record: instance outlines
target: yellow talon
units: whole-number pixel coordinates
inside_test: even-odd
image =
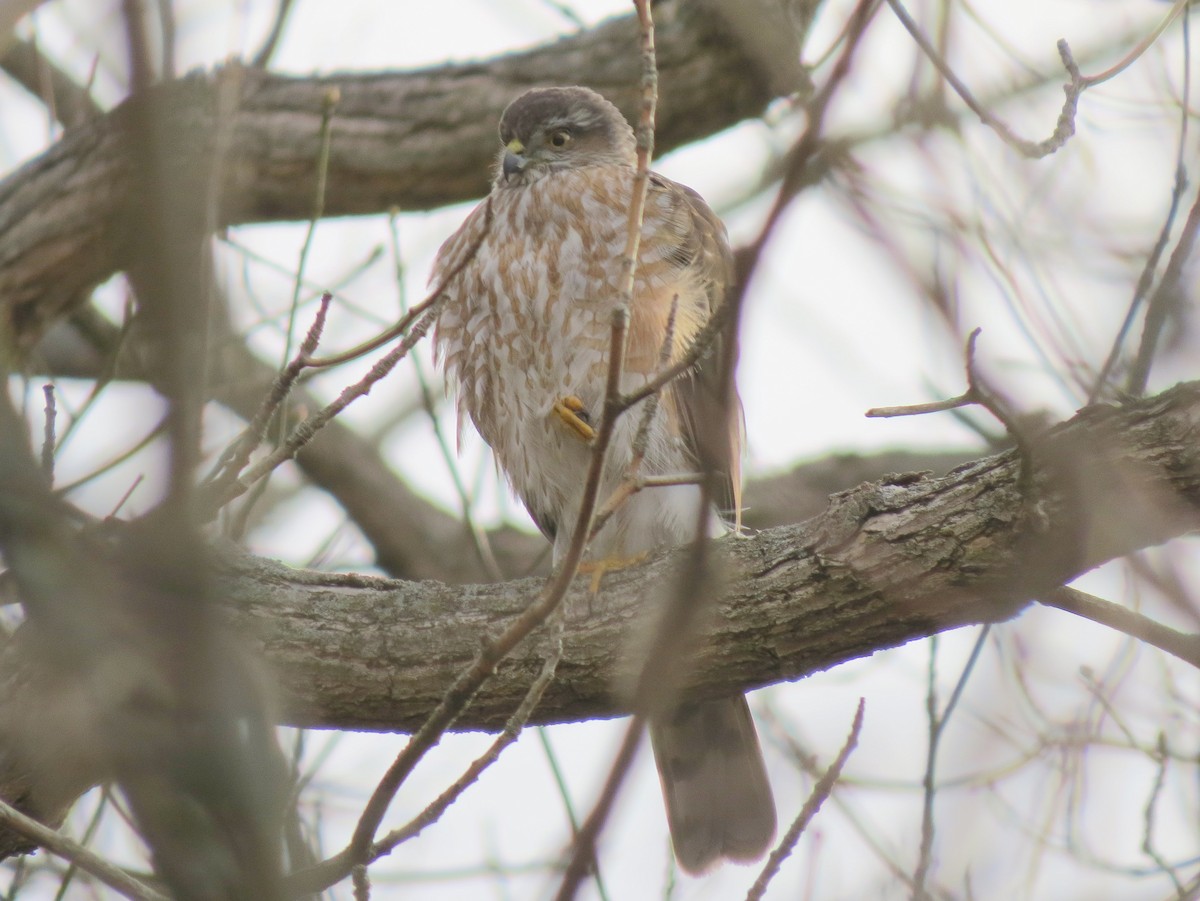
[[[584,441],[589,442],[595,438],[595,429],[588,423],[586,409],[581,399],[573,395],[569,395],[556,402],[553,407],[553,412],[573,431]]]
[[[578,568],[578,573],[591,573],[589,588],[590,594],[598,594],[603,576],[606,572],[619,570],[633,566],[644,561],[649,555],[648,550],[629,557],[606,557],[599,560],[581,563]]]

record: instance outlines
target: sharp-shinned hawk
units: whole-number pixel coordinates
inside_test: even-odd
[[[570,544],[591,456],[590,440],[604,402],[612,310],[619,301],[636,161],[635,133],[614,105],[589,88],[563,87],[528,91],[510,104],[500,120],[501,153],[491,193],[491,223],[482,203],[440,250],[433,279],[439,283],[462,264],[445,289],[434,342],[451,382],[456,383],[459,414],[468,414],[495,454],[512,486],[559,557]],[[745,862],[762,856],[775,833],[775,812],[758,739],[743,696],[680,703],[650,721],[650,731],[677,858],[688,872],[704,871],[722,857]],[[641,233],[621,390],[635,390],[657,374],[673,316],[671,359],[682,355],[730,288],[734,266],[724,227],[698,193],[651,172]],[[629,497],[592,541],[590,559],[630,559],[653,549],[687,542],[696,535],[700,489],[695,483],[645,489]],[[685,474],[699,469],[704,416],[719,408],[702,397],[713,390],[702,365],[662,389],[640,475]],[[600,499],[606,499],[628,470],[642,410],[640,404],[619,419],[608,451]],[[736,509],[742,436],[737,398],[717,430],[728,437],[715,442],[729,503]]]

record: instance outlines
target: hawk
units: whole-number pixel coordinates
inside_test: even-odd
[[[488,203],[479,205],[439,250],[433,280],[440,285],[450,275],[436,323],[435,348],[457,393],[460,428],[465,413],[472,420],[558,558],[569,548],[591,456],[590,441],[604,401],[612,312],[619,300],[636,160],[634,131],[614,105],[587,87],[556,87],[529,91],[510,103],[499,122],[501,149]],[[745,862],[761,857],[775,834],[775,811],[759,743],[744,696],[677,704],[649,722],[676,858],[688,872],[702,872],[722,858]],[[732,255],[722,223],[695,191],[651,172],[646,197],[621,389],[628,393],[660,372],[664,351],[673,359],[682,355],[731,287]],[[591,560],[631,559],[657,548],[688,542],[695,536],[700,488],[692,483],[646,489],[629,497],[592,541]],[[699,468],[701,427],[711,430],[712,389],[701,366],[662,389],[640,473],[647,476],[694,472]],[[600,501],[615,489],[630,466],[642,410],[640,404],[618,419],[606,460]],[[740,406],[736,400],[716,442],[729,502],[736,508],[742,440]]]

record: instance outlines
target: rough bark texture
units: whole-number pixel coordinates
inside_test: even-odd
[[[172,171],[180,189],[212,197],[214,225],[307,218],[311,215],[323,113],[331,106],[333,119],[325,215],[341,216],[435,207],[485,194],[495,145],[495,124],[504,105],[525,88],[538,84],[584,83],[604,92],[628,114],[637,112],[639,67],[635,21],[628,16],[529,51],[485,61],[400,73],[291,78],[235,67],[166,84],[98,119],[71,129],[56,145],[0,183],[0,326],[18,346],[30,346],[47,324],[81,302],[92,287],[125,267],[129,253],[129,205],[138,205],[121,143],[139,104],[152,103],[170,121]],[[660,91],[656,143],[661,152],[714,133],[762,111],[780,85],[779,71],[766,74],[762,57],[745,49],[717,17],[698,4],[664,3],[656,7]]]
[[[698,692],[746,689],[794,678],[955,626],[1010,618],[1035,597],[1108,560],[1186,532],[1200,524],[1200,383],[1191,383],[1126,409],[1092,406],[1034,443],[1034,479],[1027,499],[1019,488],[1020,458],[1014,451],[976,461],[937,479],[914,473],[868,484],[835,496],[827,512],[807,523],[765,531],[749,539],[721,540],[729,587],[712,624],[712,638],[697,662],[693,685]],[[286,721],[299,725],[405,731],[417,725],[461,669],[474,657],[482,637],[500,628],[529,603],[541,580],[461,587],[293,571],[269,561],[247,558],[230,562],[225,577],[230,613],[239,630],[260,636],[268,659],[279,669]],[[599,597],[589,599],[585,585],[575,589],[559,673],[534,718],[539,723],[618,715],[626,710],[615,689],[630,664],[627,643],[649,585],[662,583],[678,560],[671,556],[607,576]],[[461,729],[495,729],[515,707],[546,653],[538,641],[530,641],[508,660],[459,721]]]

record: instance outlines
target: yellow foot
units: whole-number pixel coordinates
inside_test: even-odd
[[[585,442],[590,442],[595,436],[595,430],[589,422],[590,418],[581,399],[573,395],[569,395],[556,402],[553,407],[553,412],[573,431]]]
[[[599,560],[581,563],[578,569],[578,573],[591,573],[589,588],[591,594],[597,594],[603,577],[606,572],[615,571],[633,566],[644,561],[649,555],[649,551],[645,551],[629,557],[607,557]]]

